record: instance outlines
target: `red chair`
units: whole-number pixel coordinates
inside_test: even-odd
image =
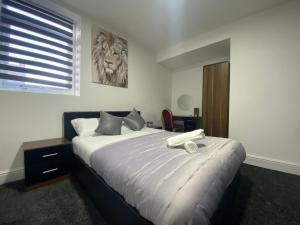
[[[172,131],[174,132],[179,131],[184,132],[184,125],[182,124],[178,124],[174,123],[173,118],[172,112],[170,110],[166,109],[165,108],[162,112],[162,114],[163,126],[165,130]]]

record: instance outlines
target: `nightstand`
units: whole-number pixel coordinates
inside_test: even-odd
[[[51,183],[57,180],[63,179],[72,171],[73,159],[72,146],[71,142],[66,139],[62,138],[55,138],[57,139],[39,140],[41,141],[24,142],[21,147],[24,152],[25,178],[25,189],[27,190],[47,184]]]

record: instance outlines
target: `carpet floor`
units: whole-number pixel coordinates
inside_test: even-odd
[[[105,225],[107,224],[88,197],[75,180],[71,179],[44,187],[28,192],[22,192],[22,182],[17,182],[0,186],[0,225]],[[292,175],[243,164],[241,168],[241,185],[234,207],[235,214],[232,218],[232,225],[300,225],[300,176]]]

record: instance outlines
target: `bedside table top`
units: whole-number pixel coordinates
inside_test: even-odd
[[[72,143],[72,142],[64,138],[55,138],[53,139],[48,139],[36,141],[24,142],[23,143],[21,147],[21,150],[26,151],[42,148],[51,147],[55,146],[68,145]]]

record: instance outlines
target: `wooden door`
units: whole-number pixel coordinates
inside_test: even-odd
[[[224,137],[228,137],[229,101],[229,84],[230,80],[229,69],[229,62],[224,62],[216,64],[204,66],[203,73],[203,93],[202,110],[203,127],[204,131],[207,136]]]

